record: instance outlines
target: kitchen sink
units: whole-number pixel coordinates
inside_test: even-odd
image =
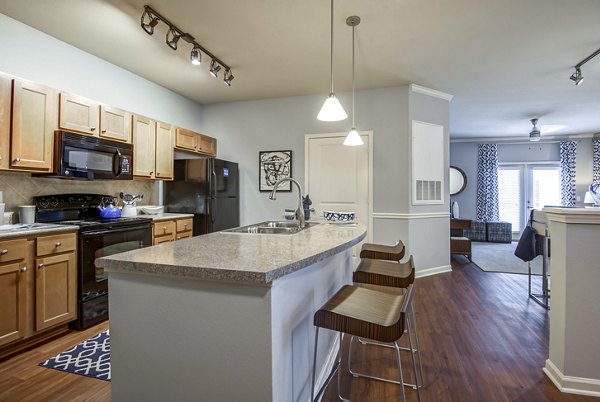
[[[317,222],[306,222],[304,229],[300,229],[298,222],[282,221],[267,221],[256,224],[225,230],[225,232],[260,234],[294,234],[318,224]]]
[[[54,227],[57,225],[53,224],[37,223],[32,223],[30,224],[15,224],[1,225],[0,228],[0,232],[7,231],[37,229]]]

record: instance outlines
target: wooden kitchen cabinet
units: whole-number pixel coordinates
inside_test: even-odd
[[[134,114],[133,119],[133,175],[137,177],[146,178],[154,178],[155,168],[155,122],[148,118]]]
[[[100,108],[100,131],[99,136],[109,140],[118,141],[131,144],[132,142],[132,113],[111,106],[101,105]]]
[[[99,135],[98,130],[100,119],[100,106],[97,102],[72,94],[61,92],[59,98],[59,128],[65,130],[72,131],[95,136]]]
[[[174,128],[172,125],[161,122],[156,122],[156,139],[155,144],[156,148],[155,161],[155,178],[165,180],[172,180],[174,173],[174,149],[173,145],[174,137]]]
[[[0,346],[7,344],[25,337],[26,331],[26,314],[27,306],[26,302],[27,292],[27,241],[24,239],[0,242]]]
[[[12,89],[12,111],[10,167],[25,170],[33,170],[41,172],[52,172],[53,143],[54,132],[58,126],[58,96],[54,89],[41,85],[18,79],[14,79]]]
[[[182,128],[177,128],[176,131],[175,144],[175,148],[187,151],[191,151],[209,156],[216,156],[217,150],[217,139]]]
[[[10,76],[0,73],[0,169],[9,169],[10,165],[9,161],[10,153],[10,147],[11,101],[11,92],[12,81]]]
[[[68,322],[76,318],[76,256],[74,252],[70,252],[62,254],[54,255],[36,259],[36,331],[44,330],[58,324]]]
[[[181,219],[159,221],[153,222],[153,245],[193,237],[193,218],[179,218]]]

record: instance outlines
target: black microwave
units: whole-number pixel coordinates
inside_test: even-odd
[[[64,131],[55,131],[55,173],[58,177],[80,179],[100,179],[133,180],[133,154],[132,145]]]

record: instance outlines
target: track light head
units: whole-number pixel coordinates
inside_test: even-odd
[[[583,80],[584,78],[581,73],[580,67],[575,67],[575,71],[570,77],[571,80],[575,82],[575,85],[579,85]]]
[[[177,50],[177,43],[179,40],[181,36],[171,27],[167,33],[166,38],[166,44],[171,48],[174,50]],[[169,39],[170,35],[172,37]]]
[[[201,51],[199,47],[198,46],[194,46],[190,54],[190,60],[192,64],[197,65],[201,64]]]
[[[218,73],[221,69],[221,67],[222,66],[218,65],[217,61],[213,59],[211,62],[209,73],[214,77],[216,78],[218,77]]]
[[[235,78],[231,72],[231,70],[230,69],[226,69],[224,75],[224,82],[227,86],[231,86],[231,81]]]
[[[533,126],[532,130],[529,134],[529,140],[532,142],[536,142],[541,140],[541,133],[537,126],[536,127],[538,120],[539,119],[535,118],[530,120]]]
[[[145,10],[141,18],[141,22],[140,23],[145,32],[151,35],[154,33],[154,28],[158,23],[160,21],[147,10]],[[145,22],[146,19],[150,19],[148,23]]]

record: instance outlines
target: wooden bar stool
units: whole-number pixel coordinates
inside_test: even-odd
[[[338,377],[338,397],[340,383],[342,335],[347,334],[390,344],[396,351],[399,373],[399,384],[401,384],[401,391],[402,401],[406,401],[404,389],[400,352],[397,342],[407,330],[409,343],[412,348],[412,343],[410,327],[406,325],[407,319],[407,310],[412,298],[412,286],[407,287],[407,292],[400,295],[376,291],[351,285],[345,285],[322,307],[314,314],[315,336],[315,343],[311,389],[311,396],[312,400],[319,396],[322,390],[315,396],[315,387],[316,365],[319,329],[323,328],[340,332],[340,344],[337,363]],[[417,376],[415,358],[411,353],[414,375]],[[419,387],[416,387],[417,395],[420,402],[420,394]]]
[[[415,277],[415,269],[412,254],[406,262],[397,262],[367,259],[362,259],[353,275],[353,282],[359,283],[399,288],[405,289],[413,284]],[[412,314],[412,327],[414,328],[416,348],[411,348],[400,347],[400,349],[417,354],[420,376],[420,385],[416,376],[414,384],[405,383],[405,385],[415,388],[424,386],[424,379],[420,354],[420,349],[416,318],[411,298],[409,308]],[[367,342],[359,338],[359,342],[363,344],[374,344],[371,342]],[[352,372],[350,364],[349,365],[350,372],[354,375],[361,376],[361,374],[356,372]],[[410,320],[407,320],[407,326],[411,326]],[[353,338],[349,345],[352,347]],[[380,345],[388,347],[388,345]]]
[[[371,259],[375,259],[396,261],[400,261],[404,257],[405,251],[405,247],[402,241],[400,239],[397,244],[393,246],[384,245],[369,243],[364,243],[361,248],[360,257],[362,259],[366,258]]]

